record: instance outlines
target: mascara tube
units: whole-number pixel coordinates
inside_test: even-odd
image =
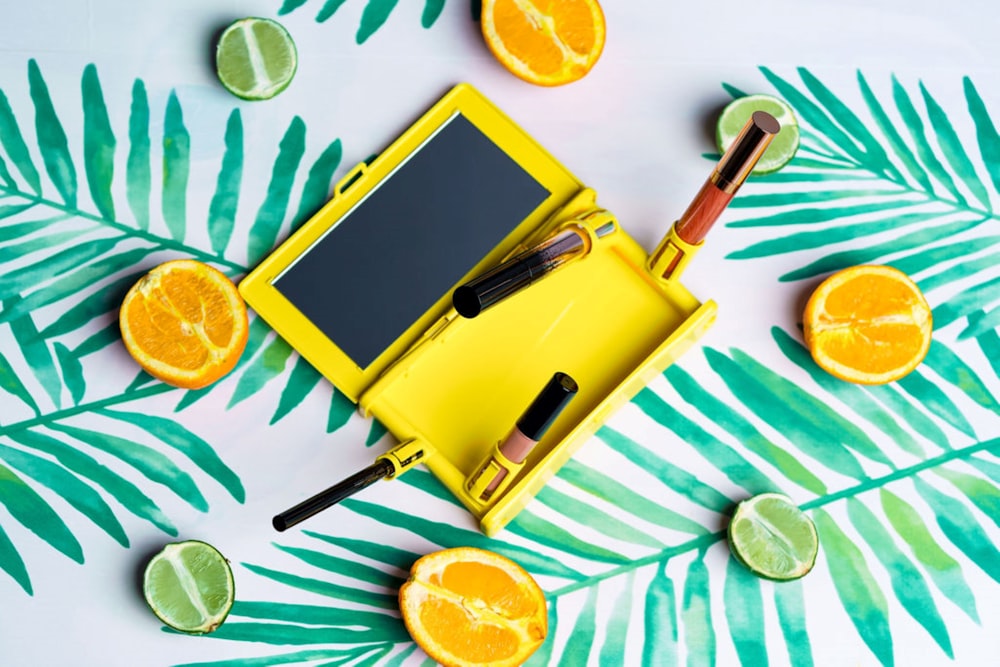
[[[518,420],[505,439],[495,445],[492,452],[469,479],[467,486],[472,497],[485,503],[502,492],[520,470],[529,454],[562,411],[578,391],[577,383],[566,373],[557,371]]]

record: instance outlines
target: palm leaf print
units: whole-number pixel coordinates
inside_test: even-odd
[[[234,109],[225,127],[225,148],[207,215],[208,250],[196,242],[200,212],[189,210],[186,190],[195,173],[191,157],[193,141],[178,94],[170,93],[162,111],[152,110],[144,82],[137,80],[132,86],[127,128],[114,129],[96,67],[87,65],[81,77],[82,147],[73,146],[37,61],[28,61],[29,103],[21,110],[0,90],[0,258],[8,269],[0,279],[0,388],[6,395],[0,425],[0,501],[14,521],[75,562],[84,562],[84,550],[66,520],[78,513],[124,547],[130,544],[119,517],[125,511],[174,536],[178,532],[160,504],[171,498],[201,512],[209,510],[204,485],[216,484],[241,504],[246,496],[239,476],[216,453],[212,445],[179,422],[142,409],[143,400],[175,393],[180,412],[213,391],[231,391],[230,408],[266,384],[281,385],[271,422],[282,420],[319,384],[320,376],[259,320],[252,320],[250,342],[233,379],[197,392],[186,392],[161,384],[141,372],[116,395],[94,395],[87,378],[119,339],[116,316],[123,294],[138,277],[157,262],[180,255],[211,263],[233,277],[246,272],[281,236],[311,215],[327,198],[342,153],[336,140],[306,163],[305,123],[294,117],[278,147],[269,185],[250,225],[240,225],[242,167],[245,159],[241,113]],[[30,594],[34,590],[12,526],[0,526],[0,568]],[[331,399],[327,430],[336,430],[349,419],[354,406],[336,392]],[[153,136],[154,114],[162,113],[162,136]],[[373,423],[370,440],[378,439],[384,430]],[[124,163],[124,175],[114,173]]]
[[[362,44],[366,41],[385,24],[398,4],[398,0],[367,0],[360,20],[360,24],[355,37],[357,44]],[[445,0],[425,0],[421,16],[421,24],[423,28],[430,28],[436,22],[444,8]],[[315,21],[321,23],[331,19],[344,4],[347,0],[324,0],[315,17]],[[291,13],[301,8],[309,0],[285,0],[277,12],[279,16]]]
[[[857,75],[858,91],[864,107],[854,110],[805,68],[798,69],[800,83],[795,83],[764,67],[763,76],[794,109],[802,130],[801,149],[786,170],[756,178],[758,192],[735,199],[732,207],[746,210],[746,216],[728,224],[732,229],[771,227],[776,236],[730,254],[733,259],[753,259],[789,253],[801,255],[806,264],[780,277],[785,281],[806,280],[849,265],[874,262],[890,264],[913,276],[934,305],[933,313],[936,330],[960,321],[960,338],[977,338],[1000,326],[1000,278],[997,274],[998,245],[996,204],[1000,190],[1000,134],[975,85],[968,77],[962,81],[966,107],[960,115],[946,110],[922,82],[914,92],[893,76],[889,90],[879,95],[861,73]],[[730,87],[735,96],[743,93]]]
[[[1000,340],[981,301],[963,317],[983,331],[948,342],[938,331],[924,364],[902,381],[882,386],[852,385],[820,371],[797,335],[778,325],[771,328],[772,355],[709,347],[690,352],[649,384],[564,467],[496,540],[442,518],[459,505],[429,473],[416,469],[398,480],[407,488],[388,505],[357,498],[343,502],[336,535],[305,529],[294,544],[275,544],[275,564],[243,563],[241,575],[266,579],[291,596],[308,593],[314,603],[239,600],[215,639],[264,642],[278,648],[258,664],[397,664],[418,656],[399,619],[394,596],[414,559],[431,550],[466,544],[494,550],[522,563],[541,583],[549,605],[550,637],[528,664],[768,664],[772,661],[805,666],[824,661],[894,665],[909,648],[897,639],[903,628],[939,663],[962,658],[958,634],[966,623],[979,624],[985,613],[977,587],[1000,581],[1000,412],[995,390]],[[736,253],[738,259],[815,251],[854,239],[782,280],[802,280],[848,263],[876,260],[896,247],[913,262],[928,243],[925,269],[934,270],[942,257],[979,243],[960,234],[982,234],[995,173],[995,145],[980,138],[982,163],[974,164],[927,90],[920,93],[931,119],[918,126],[908,93],[894,84],[896,110],[908,120],[903,129],[872,110],[875,121],[864,121],[803,69],[809,99],[786,83],[777,87],[804,121],[804,147],[788,169],[762,179],[768,192],[746,195],[743,209],[759,215],[732,223],[733,228],[764,224],[783,234],[786,225],[816,226]],[[761,492],[784,492],[815,520],[822,548],[814,572],[800,581],[776,583],[758,579],[729,556],[724,529],[735,503]],[[845,629],[861,650],[839,655],[829,649],[847,643]],[[981,282],[985,264],[963,274],[966,281]],[[970,103],[981,136],[986,110]],[[442,519],[411,510],[417,507],[440,507]],[[246,663],[225,660],[197,664],[216,667]],[[368,526],[365,538],[355,534],[354,521]],[[383,531],[397,542],[370,537]]]
[[[675,365],[630,402],[626,432],[613,421],[599,431],[586,459],[626,461],[612,477],[596,464],[573,459],[507,529],[506,539],[490,539],[476,532],[411,514],[412,500],[393,508],[355,498],[344,502],[344,511],[410,535],[434,549],[468,545],[491,549],[520,562],[544,585],[550,610],[550,635],[562,638],[547,642],[530,664],[586,664],[597,656],[610,662],[716,664],[718,645],[726,643],[744,665],[768,664],[765,647],[784,640],[793,664],[813,664],[807,620],[821,611],[809,593],[823,576],[833,586],[844,617],[880,664],[894,665],[893,624],[903,615],[919,625],[946,659],[956,653],[940,598],[978,624],[980,612],[969,576],[970,568],[1000,582],[996,526],[1000,526],[1000,494],[996,487],[1000,439],[983,440],[960,432],[932,408],[880,395],[900,390],[824,383],[799,342],[777,327],[772,334],[796,381],[780,379],[773,370],[743,351],[706,349],[700,358]],[[371,665],[412,650],[396,611],[395,592],[419,553],[367,540],[306,530],[307,546],[276,546],[283,556],[279,567],[244,564],[245,571],[328,601],[314,606],[276,602],[237,601],[232,617],[213,637],[310,647],[268,657],[283,664],[317,664],[353,660]],[[758,579],[729,557],[722,526],[736,501],[767,490],[788,493],[817,521],[822,551],[816,572],[801,581],[776,584]],[[429,473],[415,470],[400,479],[418,493],[452,505],[456,502]],[[640,496],[619,479],[656,479],[660,490]],[[781,635],[767,640],[763,609],[774,606]],[[626,642],[630,627],[646,627],[640,648]],[[727,387],[722,397],[703,388],[705,374]],[[963,411],[974,401],[955,389],[949,398]],[[613,611],[598,624],[597,608]],[[711,595],[710,587],[721,587],[722,597]],[[237,662],[198,663],[219,667]]]

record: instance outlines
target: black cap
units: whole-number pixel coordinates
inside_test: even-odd
[[[578,385],[572,377],[562,372],[557,372],[546,385],[519,419],[517,423],[517,427],[523,435],[538,442],[544,434],[578,390]]]

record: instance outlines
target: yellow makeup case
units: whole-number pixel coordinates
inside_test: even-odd
[[[647,269],[648,254],[596,200],[596,195],[471,86],[462,83],[447,94],[370,163],[358,165],[335,187],[331,200],[245,278],[238,287],[250,306],[368,416],[378,419],[400,444],[379,457],[392,463],[395,477],[414,465],[425,464],[477,518],[484,533],[494,535],[508,523],[612,413],[689,348],[714,321],[716,305],[697,301],[677,279],[656,280]],[[586,230],[589,251],[472,318],[461,317],[452,306],[452,290],[509,257],[552,236],[569,223]],[[502,491],[484,503],[468,491],[469,479],[557,370],[574,377],[580,389]],[[612,224],[613,232],[597,237],[596,230]]]

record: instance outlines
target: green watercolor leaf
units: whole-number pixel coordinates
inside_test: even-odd
[[[867,564],[864,554],[844,533],[829,514],[817,508],[812,515],[819,531],[820,543],[833,582],[844,609],[847,613],[862,639],[882,665],[890,667],[894,664],[892,636],[888,617],[889,613],[886,599]]]
[[[91,197],[101,216],[108,220],[115,220],[115,209],[111,189],[113,178],[116,141],[110,122],[96,67],[91,64],[84,68],[81,93],[84,115],[84,164],[87,181]]]
[[[275,161],[266,195],[250,231],[248,253],[250,260],[255,263],[271,250],[277,240],[282,223],[287,213],[291,191],[297,171],[305,150],[306,125],[297,115],[292,120],[279,145],[279,153]]]
[[[397,4],[398,0],[369,0],[361,17],[361,23],[356,36],[356,41],[358,45],[362,44],[380,28],[382,27]]]
[[[695,535],[705,535],[708,531],[702,525],[663,505],[650,500],[644,495],[636,492],[629,487],[570,458],[557,474],[558,478],[600,499],[628,512],[642,521]]]
[[[731,447],[717,440],[706,431],[669,404],[648,388],[641,389],[632,401],[639,409],[663,427],[671,429],[682,440],[694,448],[708,461],[725,474],[727,478],[750,495],[781,490],[768,478]]]
[[[333,583],[325,579],[316,579],[290,574],[286,572],[263,567],[243,562],[244,567],[254,573],[282,584],[307,592],[329,597],[341,602],[356,603],[384,609],[398,609],[398,601],[396,594],[378,593]]]
[[[406,579],[402,577],[390,574],[374,567],[362,564],[355,560],[337,557],[314,550],[280,545],[276,545],[278,549],[293,556],[308,565],[347,577],[351,577],[382,588],[393,589],[398,589]]]
[[[421,17],[421,24],[423,28],[431,28],[440,16],[445,6],[445,0],[426,0]]]
[[[109,454],[129,465],[151,481],[162,484],[199,511],[207,511],[208,505],[191,477],[166,456],[153,448],[106,433],[70,426],[66,424],[51,424],[52,428],[98,450]]]
[[[589,560],[609,564],[621,565],[629,562],[630,558],[626,555],[601,546],[577,535],[568,529],[557,525],[526,510],[521,512],[505,529],[512,534],[521,536],[538,544],[559,549],[561,552]]]
[[[923,627],[948,657],[954,659],[954,654],[950,637],[924,578],[916,567],[897,546],[889,533],[870,509],[856,498],[848,498],[847,503],[848,516],[859,533],[888,572],[892,588],[906,612]]]
[[[35,414],[40,416],[41,413],[37,403],[6,357],[0,351],[0,388],[19,399],[32,409]]]
[[[53,105],[45,81],[36,62],[33,58],[29,62],[28,73],[30,92],[35,109],[35,126],[38,145],[47,174],[66,205],[72,208],[76,208],[77,196],[76,170],[69,152],[67,137]]]
[[[23,315],[9,323],[11,332],[20,349],[24,359],[27,363],[35,377],[49,396],[55,406],[60,407],[63,385],[52,354],[45,340],[41,338],[33,320],[30,315]],[[3,309],[15,307],[19,299],[7,299],[2,302]]]
[[[658,540],[641,530],[624,523],[619,519],[598,508],[559,491],[549,486],[542,489],[536,496],[536,500],[571,521],[585,525],[601,534],[614,540],[655,549],[661,549],[665,546]]]
[[[537,550],[491,539],[479,532],[463,529],[447,523],[433,521],[407,513],[353,498],[341,502],[341,505],[362,516],[388,526],[399,526],[437,546],[441,549],[463,546],[471,546],[494,551],[513,560],[533,574],[558,577],[575,581],[583,578],[582,574],[563,563],[542,554]],[[410,471],[403,479],[413,475]]]
[[[698,480],[695,476],[670,462],[656,455],[638,443],[608,426],[604,426],[597,433],[597,437],[607,444],[610,448],[618,452],[677,492],[685,496],[695,503],[721,514],[726,512],[733,504],[733,500],[724,495],[714,488]]]
[[[666,572],[666,563],[660,563],[657,567],[652,580],[647,589],[644,608],[645,631],[643,641],[643,664],[676,664],[678,649],[678,613],[676,595],[673,582]],[[590,589],[596,593],[596,588]]]
[[[865,479],[867,475],[857,460],[845,445],[847,429],[841,431],[839,427],[844,427],[844,420],[834,415],[833,411],[800,388],[742,353],[731,359],[710,348],[704,351],[709,364],[739,400],[762,419],[776,426],[786,438],[804,453],[831,469],[858,480]]]
[[[704,558],[704,553],[700,553],[688,567],[684,583],[681,613],[684,641],[687,651],[687,667],[710,667],[716,664],[716,639],[711,610],[712,598],[710,586],[710,574]]]
[[[935,473],[947,480],[967,497],[990,519],[1000,528],[1000,492],[995,485],[977,477],[966,473],[950,470],[943,467],[935,468]]]
[[[275,379],[284,372],[286,363],[293,351],[290,345],[283,338],[275,337],[263,350],[260,354],[254,357],[241,375],[234,393],[229,402],[227,409],[231,408],[240,402],[258,393],[266,384]]]
[[[1000,136],[981,97],[969,77],[963,77],[963,88],[968,107],[968,111],[974,122],[976,129],[976,134],[983,162],[988,172],[996,192],[1000,192]]]
[[[906,143],[860,71],[857,72],[857,79],[864,101],[876,124],[888,141],[894,155],[899,158],[907,170],[925,192],[932,192],[933,188],[925,169],[921,166],[911,150]]]
[[[6,466],[0,465],[0,503],[5,507],[12,517],[55,549],[76,562],[84,563],[84,556],[81,546],[60,517],[42,497]]]
[[[816,383],[888,436],[904,450],[916,456],[923,457],[925,453],[921,445],[894,417],[879,406],[871,395],[855,384],[845,382],[832,376],[815,364],[807,348],[779,327],[772,327],[771,333],[779,348],[788,359],[807,372]]]
[[[790,481],[818,495],[826,494],[826,487],[823,482],[796,458],[761,434],[759,430],[736,410],[713,395],[679,365],[675,364],[667,369],[665,377],[674,387],[682,398],[704,415],[733,436],[735,440],[776,468]]]
[[[941,592],[953,602],[978,624],[979,620],[975,598],[966,581],[959,564],[939,546],[920,515],[913,507],[883,487],[880,491],[880,497],[883,510],[893,529],[907,544],[916,558]]]
[[[942,153],[956,175],[987,210],[991,208],[989,195],[979,178],[947,114],[921,81],[919,86],[929,117]]]
[[[129,540],[123,528],[108,504],[96,490],[60,465],[41,457],[0,444],[0,457],[4,462],[47,488],[51,489],[125,548],[129,546]]]
[[[176,421],[158,416],[117,411],[103,408],[95,411],[98,414],[136,426],[182,454],[226,489],[234,499],[242,503],[245,499],[245,492],[239,477],[223,461],[209,444]]]
[[[64,384],[69,391],[74,404],[79,404],[83,397],[86,387],[86,382],[84,378],[82,365],[74,353],[61,343],[56,342],[53,347],[61,370]]]
[[[589,657],[590,644],[597,631],[597,590],[592,588],[588,592],[579,614],[576,619],[559,664],[574,665],[586,665]]]
[[[630,574],[625,585],[610,610],[610,615],[606,622],[603,633],[603,639],[598,658],[599,664],[613,664],[620,661],[626,650],[633,600],[632,590],[634,583],[634,575]]]
[[[163,219],[172,238],[179,241],[184,239],[186,232],[186,193],[190,170],[190,135],[184,123],[181,105],[175,91],[171,91],[165,111],[162,145],[163,151],[162,195],[161,207]]]
[[[0,90],[0,142],[3,146],[7,154],[34,194],[41,195],[42,189],[39,175],[35,167],[12,109],[5,94]],[[10,181],[9,171],[5,180]]]
[[[923,122],[913,103],[905,89],[895,76],[892,76],[892,95],[897,109],[915,144],[917,154],[929,174],[947,189],[961,206],[968,206],[966,201],[955,185],[954,181],[936,156],[927,138]]]
[[[812,667],[814,663],[812,653],[811,642],[806,623],[806,613],[802,581],[788,581],[774,586],[774,599],[780,627],[787,646],[791,665],[795,667]]]
[[[22,430],[7,434],[9,438],[26,447],[48,454],[66,468],[77,475],[91,480],[112,497],[125,509],[135,515],[149,522],[167,534],[177,535],[177,531],[157,505],[136,486],[91,457],[68,445],[50,436],[32,431]]]
[[[315,214],[328,201],[333,185],[333,178],[342,158],[342,145],[339,139],[331,143],[323,152],[310,169],[302,194],[299,207],[292,225],[293,230]]]
[[[13,578],[18,584],[27,594],[32,595],[33,591],[29,575],[25,566],[24,562],[15,546],[0,525],[0,568]]]
[[[272,425],[276,423],[286,416],[308,396],[319,382],[322,377],[318,371],[303,357],[299,356],[296,360],[286,385],[281,394],[278,406],[270,421]]]
[[[132,86],[132,99],[129,120],[129,150],[126,168],[126,197],[139,230],[148,230],[150,219],[151,165],[151,144],[149,132],[150,110],[144,82],[137,79]]]
[[[322,23],[331,18],[344,3],[347,0],[326,0],[323,6],[315,18],[316,22]],[[282,7],[293,5],[298,6],[299,0],[285,0],[285,5]]]
[[[945,392],[919,368],[897,381],[897,385],[916,400],[923,407],[960,431],[971,437],[975,437],[975,431],[962,412]]]
[[[916,231],[866,247],[859,247],[831,253],[812,262],[803,267],[784,274],[778,279],[782,282],[790,282],[814,278],[823,274],[851,266],[869,263],[878,263],[891,254],[921,249],[930,244],[953,238],[980,225],[983,218],[977,218],[973,220],[961,220],[935,225],[925,225]],[[931,220],[938,216],[928,214],[926,219]]]
[[[141,272],[128,274],[103,286],[91,294],[81,299],[73,306],[67,309],[40,333],[43,338],[49,339],[82,329],[100,317],[117,312],[127,291],[142,276]],[[107,259],[108,263],[124,264],[133,259],[139,263],[148,256],[150,250],[132,253],[126,253]],[[109,327],[114,332],[113,341],[120,341],[119,327],[116,319]],[[74,352],[80,358],[91,351],[79,349]]]
[[[244,155],[243,144],[243,126],[239,109],[234,109],[228,119],[225,134],[225,148],[214,194],[209,206],[208,217],[208,229],[211,246],[216,253],[222,255],[228,246],[234,228],[242,177]]]
[[[962,503],[936,489],[919,477],[913,477],[912,480],[918,492],[935,511],[937,524],[946,537],[963,553],[993,579],[1000,584],[1000,561],[997,557],[997,547],[970,510]]]
[[[303,533],[309,537],[340,548],[355,554],[362,554],[371,559],[403,571],[408,571],[415,561],[421,557],[423,553],[407,550],[392,545],[375,543],[357,539],[348,538],[336,535],[330,535],[304,530]]]
[[[745,667],[767,666],[768,662],[763,607],[763,600],[760,579],[733,558],[728,558],[723,589],[723,601],[730,634],[741,664]]]

